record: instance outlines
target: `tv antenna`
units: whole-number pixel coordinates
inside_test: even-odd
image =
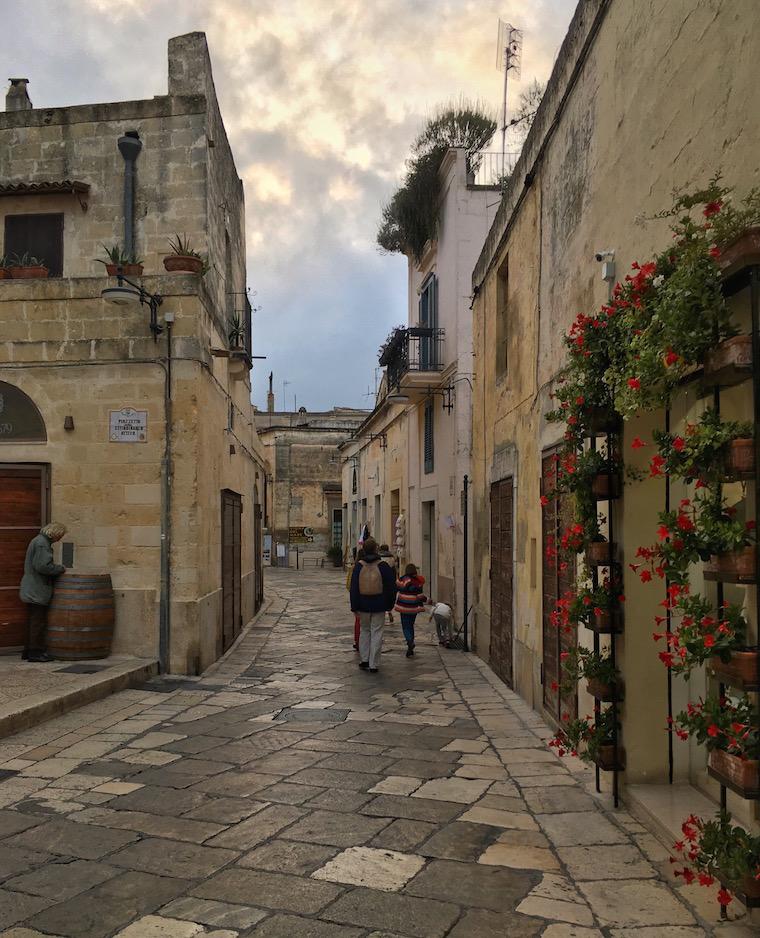
[[[497,45],[496,67],[504,72],[503,104],[502,113],[502,158],[501,181],[503,189],[506,174],[506,163],[507,99],[509,75],[511,71],[516,80],[520,80],[523,36],[523,31],[499,19]]]

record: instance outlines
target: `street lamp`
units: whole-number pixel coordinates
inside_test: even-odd
[[[158,307],[163,303],[163,298],[158,294],[153,294],[144,289],[142,285],[135,283],[124,276],[118,267],[117,272],[117,286],[105,288],[101,292],[101,297],[108,302],[118,306],[123,306],[139,304],[150,307],[150,328],[156,343],[164,328],[158,323]]]

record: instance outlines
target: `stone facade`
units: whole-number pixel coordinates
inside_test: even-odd
[[[578,312],[597,309],[608,297],[595,252],[613,248],[619,278],[634,260],[646,259],[670,238],[667,219],[641,225],[640,220],[670,206],[673,188],[702,186],[718,168],[740,196],[757,183],[758,123],[748,120],[760,35],[742,22],[735,4],[657,5],[657,15],[644,16],[623,0],[580,3],[560,52],[537,117],[473,275],[475,376],[473,451],[476,543],[484,545],[476,560],[474,622],[477,653],[488,661],[491,650],[493,561],[489,549],[492,515],[489,497],[493,485],[507,479],[514,492],[512,641],[514,689],[539,712],[544,708],[541,563],[542,515],[540,504],[541,457],[558,439],[561,429],[542,417],[551,407],[549,392],[564,363],[563,336]],[[668,782],[668,751],[665,725],[667,682],[650,635],[659,597],[642,585],[628,567],[638,544],[650,543],[663,497],[655,482],[647,482],[637,495],[622,499],[622,550],[627,623],[625,635],[618,641],[618,660],[625,678],[626,698],[621,711],[627,761],[626,784]],[[675,779],[697,785],[716,798],[718,786],[706,777],[704,749],[677,744]],[[705,691],[705,676],[674,682],[675,712]],[[662,413],[636,419],[626,431],[623,449],[628,461],[632,436],[650,437],[652,428],[662,426]],[[729,792],[729,809],[747,820],[748,808]],[[580,691],[579,713],[591,713],[592,699]],[[506,370],[498,356],[506,352]]]
[[[319,562],[333,543],[341,545],[344,520],[341,505],[341,455],[338,447],[350,437],[368,414],[365,410],[337,407],[325,412],[309,412],[303,407],[297,412],[257,411],[255,417],[256,427],[271,471],[266,500],[266,531],[272,537],[271,560],[273,565],[296,565],[295,547],[298,542],[298,553],[307,555],[307,563]],[[310,528],[313,540],[306,542],[290,541],[292,528]]]
[[[39,407],[47,428],[46,444],[0,443],[0,464],[43,464],[50,468],[50,514],[69,528],[66,540],[74,544],[74,570],[97,568],[111,573],[117,598],[114,651],[155,657],[165,641],[162,665],[176,672],[194,672],[209,665],[222,652],[221,494],[224,489],[240,496],[242,502],[239,624],[249,619],[261,598],[260,547],[254,543],[256,505],[261,503],[266,470],[253,423],[248,372],[250,348],[232,357],[212,357],[211,348],[227,351],[231,316],[247,313],[243,191],[217,105],[205,35],[196,32],[169,41],[169,93],[149,100],[5,112],[0,121],[0,216],[46,213],[63,214],[63,276],[55,279],[0,280],[0,380],[23,390]],[[101,290],[116,283],[94,259],[102,255],[100,244],[122,243],[124,232],[123,185],[125,165],[116,142],[126,131],[136,131],[142,144],[136,172],[134,227],[136,252],[144,261],[143,287],[164,297],[158,314],[165,331],[153,342],[146,305],[112,306],[101,299]],[[164,273],[162,259],[169,252],[168,239],[179,232],[208,258],[206,275]],[[146,443],[109,442],[109,413],[127,407],[148,412]],[[43,183],[58,180],[81,180],[90,190],[79,194],[6,194],[9,185]],[[73,417],[74,429],[63,429],[66,416]],[[162,580],[162,561],[171,572]]]

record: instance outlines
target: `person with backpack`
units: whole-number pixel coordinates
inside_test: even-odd
[[[395,608],[400,614],[403,633],[407,644],[406,658],[414,656],[415,638],[414,626],[417,614],[424,611],[424,607],[427,603],[427,598],[422,592],[425,581],[424,577],[420,575],[414,564],[407,564],[404,574],[395,584],[398,591]]]
[[[370,537],[363,543],[364,557],[355,564],[352,576],[350,590],[351,610],[359,615],[360,623],[359,648],[361,669],[377,673],[382,649],[385,613],[393,608],[396,590],[396,582],[394,570],[380,558],[376,541]]]

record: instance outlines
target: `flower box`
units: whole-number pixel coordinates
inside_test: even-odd
[[[622,483],[620,475],[616,473],[601,472],[594,476],[591,483],[591,490],[594,497],[598,500],[611,500],[619,498],[622,492]]]
[[[714,776],[719,776],[721,781],[725,780],[732,789],[745,794],[752,794],[757,792],[760,786],[759,760],[742,759],[738,756],[719,749],[714,749],[709,753],[708,764]]]
[[[10,279],[10,271],[6,268],[0,266],[0,280],[5,279]]]
[[[33,266],[13,266],[8,269],[11,279],[32,279],[47,278],[49,275],[49,269],[41,265]]]
[[[733,337],[721,343],[715,348],[706,354],[704,366],[704,384],[709,387],[720,385],[728,386],[740,383],[750,376],[752,369],[752,339],[751,335],[746,334]]]
[[[202,272],[204,265],[203,259],[199,257],[188,255],[172,254],[164,257],[163,261],[165,269],[169,272],[185,272],[197,274]]]
[[[622,615],[619,609],[612,610],[601,610],[589,619],[587,627],[597,634],[620,634],[623,630]]]
[[[613,563],[616,552],[616,544],[605,541],[593,541],[586,547],[585,556],[587,565],[591,567],[608,566]]]
[[[717,679],[723,683],[738,689],[760,688],[760,673],[758,669],[758,653],[755,649],[745,651],[732,651],[730,661],[725,662],[718,656],[713,656],[710,660],[710,667]]]
[[[753,437],[732,439],[726,453],[723,478],[724,481],[740,481],[755,478],[755,451]]]
[[[138,277],[142,276],[143,270],[143,264],[125,264],[121,265],[113,264],[105,264],[106,270],[108,276],[115,277],[120,274],[127,277],[133,276]]]
[[[729,276],[745,267],[756,264],[760,264],[760,227],[750,227],[737,238],[722,249],[718,262],[719,267],[724,277]]]
[[[756,548],[754,544],[749,546],[722,554],[712,555],[704,567],[704,576],[706,580],[733,583],[754,583],[756,571]]]
[[[617,747],[612,743],[606,743],[600,746],[597,754],[593,761],[602,771],[608,771],[621,770],[625,768],[625,750],[621,747]]]
[[[611,408],[598,406],[593,406],[585,409],[583,415],[583,421],[588,434],[594,436],[617,432],[620,428],[622,420],[621,416]]]
[[[605,683],[596,678],[587,678],[587,692],[596,699],[603,702],[611,702],[622,699],[621,689],[618,684],[612,683]]]

